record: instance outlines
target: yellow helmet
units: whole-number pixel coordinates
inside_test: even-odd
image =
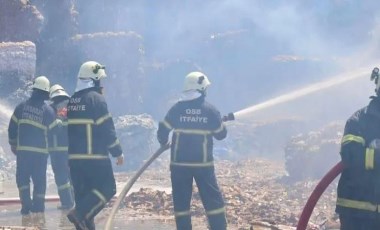
[[[184,87],[183,91],[195,90],[204,91],[207,89],[207,88],[211,83],[206,75],[200,72],[190,72],[185,78]]]
[[[105,68],[106,67],[102,65],[97,62],[93,61],[89,61],[84,63],[83,63],[80,68],[78,74],[78,79],[85,80],[92,79],[97,81],[101,79],[106,77]]]
[[[51,99],[55,97],[60,96],[70,97],[62,86],[58,84],[53,85],[50,89],[50,95],[49,95]]]
[[[33,82],[32,88],[34,89],[38,89],[44,91],[49,92],[50,86],[50,82],[47,77],[43,76],[38,76],[40,77],[35,78]]]

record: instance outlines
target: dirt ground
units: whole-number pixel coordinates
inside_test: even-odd
[[[228,223],[228,230],[285,230],[296,229],[299,217],[309,196],[317,184],[318,180],[308,180],[293,182],[286,176],[283,163],[264,159],[244,159],[237,162],[225,161],[216,161],[216,172],[219,184],[225,198]],[[129,226],[128,229],[151,229],[152,223],[157,229],[168,230],[174,230],[173,206],[171,196],[170,176],[167,161],[160,159],[141,176],[132,188],[130,193],[125,197],[121,206],[116,215],[114,222],[115,230]],[[336,195],[336,179],[327,189],[317,204],[310,219],[308,230],[325,229],[339,229],[339,225],[334,212]],[[192,219],[195,230],[203,230],[208,228],[204,210],[199,198],[196,186],[194,184],[192,204]],[[3,211],[0,215],[0,226],[11,225],[22,225],[17,215],[19,206],[2,207]],[[56,224],[55,218],[60,219],[61,214],[54,208],[55,204],[48,203],[49,208],[45,213],[48,227],[43,229],[49,229]],[[110,213],[114,200],[112,200],[104,210],[96,217],[97,228],[102,229]],[[135,173],[116,173],[117,189],[120,193],[123,187]],[[0,197],[17,197],[17,190],[15,185],[9,184],[3,189],[4,193]],[[54,182],[50,175],[48,185],[48,195],[56,195]],[[59,229],[72,229],[71,224],[64,217]],[[24,226],[34,226],[32,223]]]
[[[315,180],[306,180],[298,182],[291,182],[287,176],[282,162],[276,162],[263,159],[247,159],[236,162],[224,161],[216,161],[216,172],[219,184],[225,198],[229,229],[262,229],[281,229],[295,229],[304,206],[309,196],[319,181]],[[170,192],[169,170],[165,167],[157,167],[146,171],[137,183],[159,185],[164,189],[156,188],[142,188],[138,191],[132,192],[124,199],[123,206],[117,213],[117,218],[145,219],[149,218],[160,219],[164,221],[173,221],[172,202]],[[308,229],[338,229],[339,225],[335,214],[336,186],[336,179],[326,190],[317,204],[310,219]],[[205,215],[195,184],[194,186],[192,205],[193,224],[206,226],[206,222]],[[117,174],[118,183],[126,182],[131,175],[125,174]]]

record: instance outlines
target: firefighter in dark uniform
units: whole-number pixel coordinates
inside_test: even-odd
[[[164,121],[160,122],[157,134],[158,140],[161,145],[166,145],[168,142],[168,136],[171,130],[173,130],[171,145],[171,159],[170,168],[171,172],[172,192],[176,225],[178,230],[187,230],[192,229],[191,218],[190,205],[192,194],[193,179],[196,182],[203,205],[206,211],[209,225],[212,230],[222,230],[226,229],[227,224],[223,197],[219,189],[214,171],[213,152],[213,138],[220,140],[224,139],[228,133],[222,121],[220,113],[214,106],[205,101],[206,90],[210,83],[206,75],[200,72],[190,72],[185,79],[183,98],[170,109],[165,117]]]
[[[16,155],[16,182],[18,187],[20,200],[22,205],[21,210],[21,215],[28,215],[30,212],[35,213],[43,213],[45,209],[46,177],[47,161],[49,154],[48,149],[51,138],[52,130],[56,123],[54,109],[44,101],[49,99],[49,95],[50,81],[44,76],[39,76],[33,82],[31,98],[17,105],[11,118],[8,129],[8,137],[12,152]],[[33,194],[31,200],[30,187],[30,179],[32,179],[33,185]]]
[[[116,186],[109,154],[116,158],[116,164],[121,165],[124,161],[121,146],[117,137],[112,117],[108,110],[106,101],[102,94],[100,84],[100,80],[106,77],[105,67],[94,61],[90,61],[82,64],[78,74],[78,80],[75,92],[70,99],[67,106],[69,150],[69,162],[71,177],[74,189],[75,203],[75,208],[68,213],[68,219],[75,225],[76,229],[95,229],[94,218],[105,206],[105,204],[116,194]]]
[[[55,84],[50,89],[50,99],[52,102],[51,106],[52,106],[56,114],[56,118],[60,121],[58,129],[60,131],[55,135],[53,135],[53,139],[52,144],[49,149],[50,155],[51,165],[53,170],[58,193],[60,200],[61,204],[58,209],[66,210],[71,209],[74,205],[74,198],[73,189],[70,181],[68,161],[68,148],[67,125],[67,105],[70,97],[61,85]]]
[[[378,78],[378,70],[376,67],[372,73],[372,80],[375,80],[377,96],[372,96],[368,105],[354,113],[347,121],[345,127],[341,145],[341,150],[340,152],[344,168],[339,181],[337,192],[337,196],[336,211],[339,215],[341,225],[340,230],[376,230],[380,229],[380,97],[380,82]]]

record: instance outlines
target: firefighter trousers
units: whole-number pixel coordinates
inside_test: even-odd
[[[340,229],[343,230],[379,230],[380,228],[380,216],[377,218],[372,218],[374,219],[356,217],[345,215],[340,215],[339,217],[341,226]]]
[[[54,174],[55,182],[57,186],[58,195],[59,195],[62,208],[67,209],[71,208],[74,204],[74,197],[73,190],[71,184],[70,178],[70,174],[68,162],[68,154],[65,152],[60,152],[56,151],[58,152],[51,152],[50,154],[51,164]]]
[[[16,170],[16,183],[18,187],[20,200],[22,205],[21,212],[22,215],[26,215],[32,212],[45,212],[45,207],[46,179],[46,174],[48,154],[32,152],[30,151],[17,151]],[[30,179],[32,179],[33,185],[33,195],[31,199],[30,191]]]
[[[227,224],[224,205],[224,201],[221,193],[219,189],[214,171],[214,167],[206,167],[202,168],[171,166],[171,177],[173,201],[176,226],[178,230],[192,230],[190,206],[192,194],[193,182],[194,179],[198,188],[199,194],[207,215],[209,226],[211,230],[224,230],[227,228]]]
[[[77,159],[73,160],[69,160],[70,172],[74,190],[75,204],[75,211],[76,209],[80,221],[85,221],[90,224],[98,213],[103,209],[105,205],[116,193],[116,185],[113,173],[112,166],[110,159]]]

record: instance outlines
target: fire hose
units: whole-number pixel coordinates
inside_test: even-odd
[[[339,162],[332,168],[330,170],[321,180],[317,185],[313,191],[308,199],[306,204],[305,205],[302,213],[299,220],[296,230],[306,230],[311,214],[317,202],[320,198],[323,193],[326,189],[331,183],[342,171],[344,167],[343,163]]]
[[[160,147],[146,162],[135,174],[128,182],[124,187],[118,196],[114,204],[113,205],[111,212],[108,218],[105,226],[105,230],[110,230],[112,226],[114,217],[121,203],[121,202],[127,194],[133,185],[136,181],[151,163],[164,152],[171,147],[169,143],[165,145]]]
[[[9,198],[9,197],[7,198],[0,198],[0,206],[4,205],[8,205],[19,204],[21,202],[19,198],[17,197],[13,197]],[[45,198],[45,202],[59,202],[60,200],[61,199],[57,196],[46,196]]]
[[[136,181],[151,163],[164,152],[168,149],[170,148],[170,143],[160,147],[146,162],[135,174],[127,183],[123,188],[123,189],[118,196],[113,206],[110,214],[105,225],[105,226],[104,230],[111,230],[114,218],[115,215],[122,201]],[[223,122],[224,122],[236,119],[235,118],[232,112],[222,118]]]

